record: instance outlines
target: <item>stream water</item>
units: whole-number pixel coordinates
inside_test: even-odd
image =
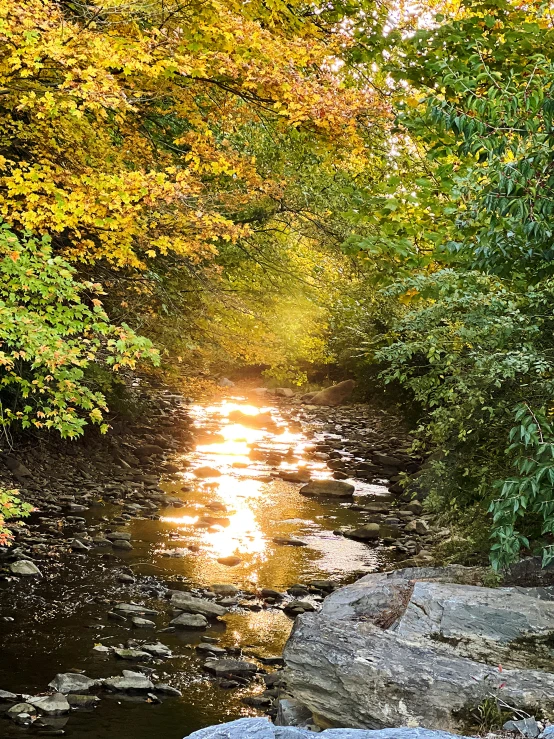
[[[161,509],[159,520],[137,517],[128,523],[134,549],[107,556],[96,550],[64,560],[62,575],[31,584],[22,580],[14,589],[0,625],[0,689],[31,694],[43,692],[55,673],[81,670],[91,677],[106,677],[137,666],[94,651],[94,645],[118,646],[130,639],[160,641],[172,649],[175,657],[152,665],[158,678],[182,690],[182,698],[165,698],[161,704],[148,703],[143,697],[102,694],[101,703],[91,712],[73,710],[70,716],[50,719],[48,732],[64,730],[71,739],[180,739],[200,727],[248,715],[257,713],[241,700],[264,689],[262,682],[229,691],[223,689],[201,669],[205,659],[194,650],[204,634],[181,631],[159,633],[171,620],[168,602],[160,597],[160,584],[178,589],[204,588],[215,583],[230,583],[245,591],[223,622],[213,625],[204,633],[226,648],[240,648],[246,660],[280,655],[293,623],[280,604],[268,607],[255,597],[261,586],[284,591],[294,584],[329,578],[341,585],[377,568],[384,558],[380,550],[334,534],[336,528],[355,525],[360,517],[347,500],[318,500],[299,494],[300,485],[279,479],[278,472],[308,467],[313,477],[331,477],[332,472],[312,445],[325,437],[316,428],[301,427],[293,412],[241,398],[229,398],[211,405],[190,406],[197,431],[197,449],[174,458],[179,471],[167,477],[162,486],[176,504]],[[110,602],[143,602],[158,611],[157,632],[140,630],[109,619]],[[85,516],[90,527],[119,514],[107,506],[89,509]],[[27,735],[31,730],[0,720],[0,736],[10,739]],[[386,487],[356,481],[356,496],[377,496],[386,493]],[[123,586],[117,576],[123,566],[132,568],[137,583]],[[284,546],[273,541],[277,536],[301,539],[307,546]],[[259,414],[272,414],[272,423],[266,428],[256,428]],[[194,470],[208,465],[219,472],[199,479]],[[235,554],[242,562],[230,568],[217,559]]]

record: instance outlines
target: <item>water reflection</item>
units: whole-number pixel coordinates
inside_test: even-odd
[[[307,576],[318,577],[362,569],[373,569],[376,563],[375,553],[364,545],[335,535],[332,528],[351,524],[356,516],[345,503],[321,501],[299,495],[299,485],[282,480],[278,475],[308,469],[312,478],[329,478],[332,474],[325,461],[313,456],[313,441],[297,430],[277,408],[265,405],[258,406],[235,398],[209,407],[194,406],[195,425],[199,428],[199,443],[188,459],[189,465],[180,477],[186,483],[183,512],[172,509],[161,520],[168,528],[165,547],[155,549],[160,554],[170,555],[172,562],[196,582],[232,582],[236,584],[288,585]],[[302,539],[309,545],[301,548],[284,547],[272,540],[288,536]],[[219,559],[232,556],[240,558],[239,565],[231,569],[219,563]],[[203,468],[200,479],[194,474],[197,468]],[[211,476],[206,468],[215,470]],[[182,548],[174,549],[177,541]]]

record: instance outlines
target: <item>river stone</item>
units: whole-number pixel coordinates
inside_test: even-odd
[[[217,618],[223,616],[229,612],[226,608],[210,601],[195,597],[185,592],[174,592],[171,598],[171,605],[187,613],[194,614],[199,614],[209,618]]]
[[[170,626],[183,629],[189,629],[193,630],[204,629],[208,628],[208,621],[202,614],[183,613],[170,622]]]
[[[554,675],[550,653],[545,647],[554,637],[554,602],[539,599],[532,588],[527,595],[522,588],[491,588],[418,580],[414,570],[406,570],[403,575],[373,574],[328,595],[319,614],[303,614],[298,617],[284,652],[287,686],[292,695],[314,713],[330,724],[372,729],[411,723],[455,731],[462,728],[464,719],[490,695],[491,687],[503,683],[502,699],[515,709],[550,711],[554,709]],[[435,576],[431,568],[421,568],[428,577]],[[444,576],[444,570],[435,570],[438,579]],[[504,668],[499,675],[498,664]]]
[[[273,538],[273,542],[279,545],[302,547],[307,546],[307,543],[301,540],[291,537],[279,536]]]
[[[68,702],[71,707],[80,708],[89,708],[93,707],[100,702],[100,697],[94,695],[70,694],[66,696]]]
[[[115,656],[121,659],[132,661],[139,661],[148,660],[152,658],[152,656],[149,652],[135,649],[120,649],[116,648],[114,651]]]
[[[141,645],[141,650],[146,652],[155,657],[161,658],[170,657],[173,655],[172,650],[161,642],[155,642],[157,643],[147,644]]]
[[[217,562],[226,566],[233,567],[238,565],[242,562],[241,558],[235,555],[230,555],[228,556],[217,558]]]
[[[345,531],[344,536],[354,539],[363,540],[375,540],[379,538],[381,526],[376,523],[369,523],[357,528]]]
[[[7,710],[6,715],[13,719],[17,719],[18,715],[25,714],[31,716],[36,715],[36,708],[31,704],[26,702],[22,702],[12,706]]]
[[[296,470],[298,471],[290,470],[280,470],[278,473],[279,478],[283,480],[288,482],[299,483],[309,483],[311,479],[311,473],[307,470]]]
[[[41,573],[37,566],[32,562],[28,560],[19,560],[9,565],[10,570],[12,574],[19,576],[40,576]]]
[[[351,497],[355,490],[355,486],[340,480],[313,480],[299,489],[299,492],[304,495],[311,496],[346,497]]]
[[[116,549],[127,550],[131,550],[134,548],[133,546],[129,541],[125,540],[121,540],[117,539],[112,541],[112,547]]]
[[[252,678],[256,673],[258,668],[255,664],[247,661],[222,658],[224,659],[208,659],[204,664],[205,669],[219,678],[231,678],[235,677]]]
[[[133,617],[131,621],[133,627],[143,629],[155,629],[157,624],[153,621],[140,617]]]
[[[130,541],[131,535],[129,532],[119,531],[116,532],[110,532],[105,535],[105,538],[111,541],[117,541],[115,540],[124,541]]]
[[[98,681],[90,678],[83,674],[71,673],[58,673],[55,677],[48,685],[48,687],[52,688],[57,692],[63,694],[88,692],[92,687],[96,687],[98,685]]]
[[[240,592],[238,587],[232,584],[212,584],[209,589],[217,595],[224,596],[232,596],[236,595]]]
[[[18,695],[13,693],[9,691],[0,690],[0,702],[12,702],[17,700],[18,699]]]
[[[70,706],[64,694],[58,692],[48,696],[40,696],[27,700],[31,705],[35,706],[40,713],[53,716],[58,715],[62,715],[70,711]]]
[[[273,725],[267,718],[244,718],[229,723],[205,728],[188,735],[188,739],[313,739],[315,733],[299,727],[285,727]],[[420,728],[405,728],[393,729],[389,728],[377,731],[350,729],[328,729],[316,735],[321,739],[467,739],[441,731],[436,731]]]
[[[194,475],[199,478],[203,478],[218,477],[222,475],[221,471],[215,468],[207,466],[202,466],[192,471]]]
[[[132,616],[157,616],[158,612],[154,610],[147,607],[135,604],[129,603],[119,603],[114,606],[114,610],[118,611],[124,614]]]
[[[105,679],[103,683],[105,688],[118,692],[151,691],[154,689],[154,685],[144,674],[123,670],[123,677],[114,677]]]

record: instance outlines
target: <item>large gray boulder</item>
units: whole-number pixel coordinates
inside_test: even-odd
[[[317,734],[302,728],[275,726],[265,718],[245,718],[228,723],[199,730],[190,735],[187,739],[311,739],[315,736],[322,739],[463,739],[441,731],[433,731],[417,728],[386,729],[379,731],[356,730],[350,729],[329,729]]]
[[[462,568],[416,569],[369,576],[328,596],[318,614],[307,613],[298,617],[284,652],[287,685],[293,696],[310,710],[322,725],[374,729],[407,725],[459,731],[469,716],[487,697],[499,691],[504,701],[512,707],[550,712],[554,709],[554,671],[548,646],[554,639],[554,603],[544,599],[544,588],[491,588],[443,581],[459,572],[461,580],[471,578],[470,571]]]

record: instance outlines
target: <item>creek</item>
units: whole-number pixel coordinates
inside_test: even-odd
[[[194,649],[207,635],[219,645],[252,661],[280,655],[294,621],[282,608],[293,596],[274,603],[262,601],[258,591],[263,587],[284,592],[293,585],[329,579],[339,586],[382,567],[389,555],[386,550],[334,534],[337,529],[354,527],[360,519],[350,500],[313,498],[300,494],[301,484],[281,480],[280,473],[306,468],[314,479],[333,477],[326,455],[313,446],[331,438],[338,449],[345,429],[323,430],[324,423],[307,421],[294,407],[237,396],[190,407],[195,429],[195,449],[172,456],[177,471],[164,477],[161,484],[171,505],[163,506],[155,517],[134,517],[126,526],[134,548],[108,556],[100,549],[64,557],[62,574],[0,585],[1,689],[34,695],[43,691],[57,673],[78,670],[95,679],[120,674],[121,669],[137,669],[136,663],[126,664],[109,653],[94,651],[95,645],[122,646],[130,639],[164,642],[175,656],[149,665],[159,679],[181,690],[182,696],[153,703],[140,696],[101,693],[101,704],[91,711],[72,711],[70,716],[48,719],[41,732],[81,739],[180,739],[201,727],[259,713],[241,701],[264,690],[261,680],[233,690],[224,689],[201,668],[206,658]],[[215,582],[233,584],[241,590],[224,621],[211,624],[206,632],[164,631],[172,617],[165,593],[167,588],[202,592]],[[155,631],[136,629],[108,617],[113,602],[141,602],[158,611]],[[102,527],[118,516],[119,508],[107,503],[82,513],[88,527]],[[355,481],[357,502],[387,495],[385,481]],[[37,733],[2,719],[0,736],[11,739]],[[302,541],[306,546],[287,546],[273,541],[289,537]],[[271,413],[271,424],[258,429],[256,418]],[[241,561],[232,568],[217,561],[232,555]],[[305,599],[316,607],[322,596],[314,589]],[[135,583],[120,583],[121,572],[133,572]],[[205,466],[217,471],[198,478],[194,471]]]

